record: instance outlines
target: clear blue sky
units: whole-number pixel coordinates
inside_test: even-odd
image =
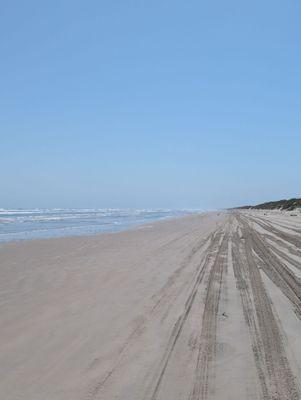
[[[147,1],[1,1],[0,26],[0,136],[0,176],[1,180],[0,207],[194,207],[217,208],[301,195],[301,1],[177,1],[173,0]]]

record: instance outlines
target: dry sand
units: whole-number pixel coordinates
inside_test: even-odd
[[[106,234],[90,237],[38,240],[0,245],[0,398],[7,400],[165,400],[188,399],[240,400],[247,399],[291,400],[300,399],[301,359],[301,218],[289,214],[254,212],[212,213],[155,223],[122,233]]]

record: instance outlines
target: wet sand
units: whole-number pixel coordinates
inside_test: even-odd
[[[267,400],[300,399],[301,377],[301,217],[289,213],[250,211],[210,213],[150,224],[125,232],[87,237],[37,240],[0,245],[0,397],[6,400],[115,400],[197,400],[201,399],[224,400],[260,399]]]

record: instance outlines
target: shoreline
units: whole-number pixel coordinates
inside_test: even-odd
[[[79,231],[87,229],[88,225],[84,225],[71,227],[66,226],[66,227],[57,228],[40,229],[25,231],[9,233],[3,233],[3,235],[24,235],[26,232],[29,236],[37,232],[44,232],[47,236],[40,235],[40,236],[25,238],[27,237],[16,238],[0,240],[0,246],[3,244],[24,242],[22,241],[53,239],[57,238],[80,237],[93,236],[101,234],[123,232],[129,230],[138,228],[145,225],[157,222],[171,220],[185,217],[195,215],[200,215],[208,211],[204,211],[200,212],[189,212],[177,215],[169,215],[157,218],[142,221],[138,222],[130,222],[126,224],[117,223],[118,221],[111,223],[111,228],[106,229],[92,232],[81,232]],[[69,233],[59,233],[57,232],[67,231],[69,230]],[[75,229],[75,233],[70,233],[71,229]],[[97,224],[92,226],[95,228],[99,225]],[[102,226],[101,222],[99,226]]]
[[[144,222],[139,224],[126,227],[119,229],[108,231],[99,232],[88,234],[81,234],[61,236],[44,237],[40,237],[24,239],[14,239],[7,241],[0,241],[0,249],[5,245],[36,241],[43,241],[59,239],[85,238],[116,234],[139,229],[142,229],[150,225],[167,222],[184,218],[195,217],[200,215],[213,213],[217,213],[220,211],[205,211],[203,212],[186,214],[186,215],[175,216],[171,216],[165,217],[161,219],[152,220],[148,222]]]

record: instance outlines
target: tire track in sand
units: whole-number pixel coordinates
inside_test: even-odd
[[[216,353],[216,339],[217,321],[221,288],[224,270],[226,269],[227,263],[228,243],[229,233],[224,233],[214,262],[211,268],[209,278],[204,309],[197,362],[193,386],[190,396],[190,400],[203,400],[207,399],[210,385],[210,380],[214,381],[213,361]]]
[[[183,313],[180,316],[174,326],[163,356],[157,369],[159,373],[156,373],[150,386],[144,398],[145,399],[155,400],[158,397],[161,385],[169,362],[190,312],[200,285],[203,279],[206,270],[212,262],[212,258],[214,258],[207,290],[207,294],[205,307],[205,312],[206,316],[203,317],[206,327],[203,333],[203,338],[204,340],[210,336],[209,331],[215,327],[216,329],[216,324],[209,323],[211,319],[210,314],[218,303],[219,295],[214,297],[213,293],[216,289],[216,279],[221,282],[222,274],[220,273],[221,265],[221,259],[223,255],[221,249],[227,248],[225,241],[225,234],[219,230],[212,235],[211,242],[207,250],[204,261],[200,265],[195,282],[185,304]],[[203,344],[207,352],[213,350],[213,346],[208,347],[208,343],[207,342]],[[208,365],[212,357],[211,353],[210,356],[206,358]],[[220,289],[220,282],[218,286],[218,293]],[[196,389],[199,382],[195,382]],[[211,338],[215,338],[215,334],[213,334]],[[196,381],[198,378],[198,374],[196,374]],[[206,380],[206,387],[208,384],[208,380]],[[202,367],[198,369],[202,372]],[[206,309],[209,305],[210,310]],[[210,371],[208,367],[206,371]],[[216,276],[218,273],[219,277]]]
[[[268,246],[257,232],[250,226],[245,217],[238,216],[237,218],[243,230],[245,231],[247,240],[251,246],[254,252],[258,255],[262,262],[262,268],[271,281],[277,286],[290,301],[293,304],[296,315],[301,319],[301,284],[300,280],[296,278],[295,274],[284,263],[280,261],[276,255],[271,252]]]
[[[92,400],[96,398],[101,390],[116,371],[127,352],[131,347],[143,330],[147,319],[153,315],[164,299],[168,298],[168,291],[171,290],[172,286],[180,276],[184,269],[188,267],[192,260],[208,241],[210,241],[209,247],[215,246],[214,234],[210,234],[204,238],[198,239],[190,251],[184,258],[179,267],[173,273],[162,288],[152,298],[154,301],[156,297],[158,297],[149,311],[149,315],[139,320],[139,321],[136,327],[132,332],[119,351],[118,357],[113,365],[101,379],[90,387],[84,400]],[[199,273],[197,270],[197,283],[199,278]]]
[[[249,329],[256,368],[262,392],[262,398],[265,400],[296,400],[300,399],[300,392],[289,364],[286,353],[281,333],[273,310],[271,301],[267,293],[259,270],[254,258],[254,248],[256,244],[251,230],[247,224],[243,223],[241,219],[237,217],[241,229],[243,233],[244,240],[242,241],[237,233],[233,233],[233,243],[232,252],[234,271],[238,289],[240,293],[245,319]]]

